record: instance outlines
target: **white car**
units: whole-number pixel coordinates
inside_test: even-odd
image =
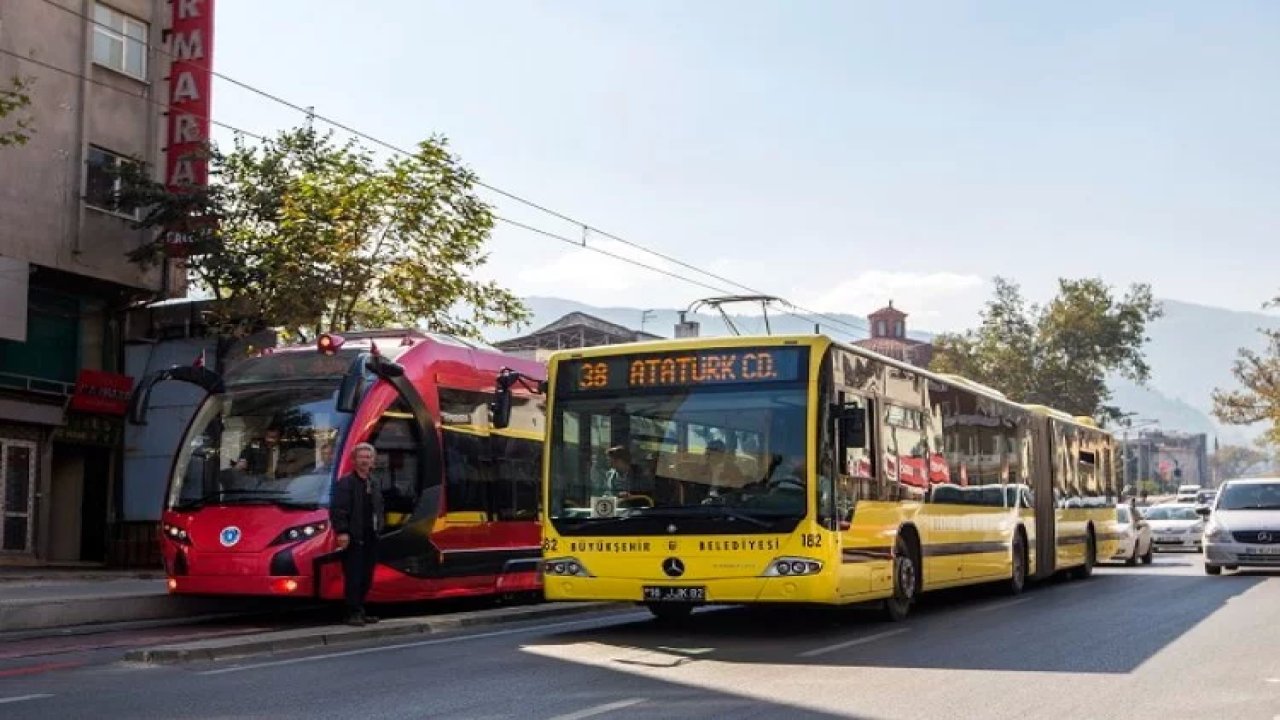
[[[1157,551],[1193,551],[1198,552],[1201,548],[1205,520],[1197,513],[1195,504],[1186,504],[1165,504],[1152,507],[1146,510],[1145,517],[1151,527],[1154,544]]]
[[[1125,505],[1121,505],[1116,508],[1116,529],[1121,541],[1112,560],[1122,560],[1128,565],[1136,565],[1139,560],[1144,564],[1151,564],[1153,560],[1153,547],[1151,529],[1140,513]]]
[[[1197,485],[1183,485],[1178,488],[1174,502],[1177,503],[1195,503],[1198,494],[1202,488]]]
[[[1210,575],[1219,575],[1224,568],[1232,570],[1242,567],[1280,567],[1280,478],[1255,478],[1249,479],[1229,480],[1221,486],[1213,507],[1200,507],[1197,512],[1208,517],[1204,535],[1204,571]]]

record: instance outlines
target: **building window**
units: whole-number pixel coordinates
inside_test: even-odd
[[[94,62],[143,81],[147,79],[147,55],[149,28],[147,24],[101,4],[94,4]]]
[[[904,323],[901,321],[895,321],[895,336],[899,338],[904,337]]]
[[[85,202],[90,206],[110,212],[132,216],[132,210],[121,207],[119,200],[122,181],[120,171],[130,160],[98,147],[90,146],[86,161],[86,173]]]

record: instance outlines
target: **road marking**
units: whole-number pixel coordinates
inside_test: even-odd
[[[30,694],[32,695],[17,696],[5,698],[0,698],[0,704],[7,704],[53,697],[53,694]]]
[[[902,629],[891,630],[824,647],[819,648],[801,653],[797,657],[814,657],[851,647],[873,642],[877,640],[893,636],[907,632],[910,628],[900,628]]]
[[[1000,602],[975,608],[972,612],[989,612],[1002,609],[1023,603],[1028,602],[1031,598],[1024,597]]]
[[[554,716],[551,720],[580,720],[601,715],[616,710],[636,705],[647,701],[645,698],[631,698],[610,703],[595,706],[571,713]]]
[[[537,632],[552,629],[587,625],[600,622],[601,618],[595,618],[504,630],[382,646],[283,660],[258,663],[198,672],[197,675],[215,675],[296,664],[389,651],[467,641],[471,640]],[[631,620],[650,617],[647,613],[629,613],[624,615],[615,615],[605,616],[611,619]]]

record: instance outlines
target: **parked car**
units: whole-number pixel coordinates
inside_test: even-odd
[[[1140,559],[1143,564],[1151,564],[1153,560],[1153,551],[1152,534],[1149,525],[1140,512],[1127,505],[1121,505],[1116,507],[1116,529],[1121,541],[1111,560],[1123,560],[1128,566],[1136,565]]]
[[[1223,569],[1233,570],[1239,567],[1280,567],[1280,478],[1231,479],[1220,486],[1214,505],[1197,508],[1197,512],[1207,517],[1203,542],[1205,572],[1210,575],[1220,575]]]
[[[1196,511],[1196,505],[1187,503],[1179,504],[1170,503],[1152,507],[1145,512],[1146,519],[1150,526],[1155,549],[1162,552],[1173,551],[1201,551],[1204,520]]]

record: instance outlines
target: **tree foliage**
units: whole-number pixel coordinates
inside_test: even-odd
[[[981,327],[961,333],[937,336],[931,370],[961,375],[1000,390],[1016,401],[1047,405],[1072,414],[1095,417],[1103,421],[1121,418],[1120,409],[1105,404],[1111,395],[1105,380],[1113,372],[1137,382],[1146,382],[1150,371],[1143,354],[1147,324],[1162,313],[1147,284],[1133,285],[1121,299],[1101,279],[1059,280],[1058,294],[1043,307],[1026,302],[1017,284],[1000,277],[995,279],[995,293],[983,312]]]
[[[127,167],[121,205],[144,208],[140,227],[183,231],[189,273],[239,319],[232,331],[254,324],[310,333],[401,324],[475,337],[482,325],[509,324],[526,319],[527,311],[515,296],[495,283],[478,280],[474,274],[488,260],[483,248],[493,224],[491,209],[474,194],[475,176],[448,152],[445,140],[436,136],[419,144],[413,156],[379,159],[353,141],[342,143],[307,126],[282,132],[255,145],[239,138],[229,153],[209,148],[210,185],[206,188],[185,188],[175,192]],[[162,235],[130,256],[143,265],[159,261],[165,256],[166,238]]]
[[[1267,339],[1267,349],[1261,353],[1245,348],[1241,348],[1231,371],[1241,388],[1233,390],[1215,389],[1212,396],[1214,405],[1213,414],[1220,420],[1229,424],[1244,425],[1260,422],[1269,422],[1271,426],[1266,433],[1266,440],[1275,445],[1280,445],[1280,330],[1260,330]],[[1280,305],[1280,296],[1267,304],[1273,306]]]
[[[1268,464],[1271,459],[1270,455],[1262,449],[1233,445],[1224,445],[1219,448],[1210,457],[1210,464],[1215,470],[1217,479],[1223,480],[1245,476],[1260,465]]]
[[[31,100],[29,93],[30,82],[16,76],[10,79],[9,85],[0,88],[0,121],[15,115],[12,125],[6,129],[4,124],[0,124],[0,147],[25,144],[32,133],[32,119],[23,112],[30,106]]]

